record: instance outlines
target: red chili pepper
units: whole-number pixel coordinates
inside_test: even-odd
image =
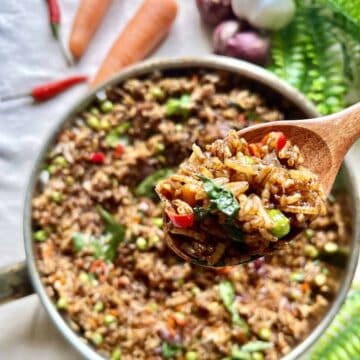
[[[119,143],[116,147],[114,151],[114,157],[116,157],[117,158],[122,156],[125,151],[125,146],[123,144]]]
[[[76,84],[84,82],[88,80],[87,76],[80,75],[76,76],[72,76],[68,78],[61,80],[48,83],[37,86],[32,89],[30,93],[22,94],[18,94],[1,97],[0,101],[4,101],[16,99],[23,97],[30,96],[36,101],[41,102],[49,99],[63,92],[67,89],[71,87]]]
[[[250,145],[249,143],[249,151],[251,155],[256,157],[260,157],[261,153],[260,155],[259,145],[255,143],[251,143]]]
[[[90,160],[91,162],[95,164],[102,164],[104,162],[105,158],[105,154],[101,152],[96,152],[92,154],[91,153]]]
[[[59,29],[61,18],[60,9],[59,5],[58,0],[47,0],[48,6],[49,15],[49,19],[53,35],[57,40],[59,37]]]
[[[175,227],[183,228],[187,228],[192,226],[194,222],[194,215],[192,214],[178,214],[165,210],[172,223],[173,223]]]
[[[278,132],[278,138],[276,143],[276,147],[279,152],[285,145],[287,140],[285,135],[281,132]]]

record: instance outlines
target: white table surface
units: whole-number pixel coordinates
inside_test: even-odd
[[[83,59],[74,68],[67,69],[57,44],[52,38],[48,23],[45,0],[0,0],[0,95],[14,91],[24,92],[36,84],[76,73],[94,74],[99,64],[114,40],[141,0],[115,0]],[[34,160],[50,129],[56,125],[62,114],[86,92],[86,84],[73,89],[55,99],[43,104],[33,105],[28,101],[19,101],[0,105],[0,267],[25,259],[22,239],[22,207],[26,183]],[[40,304],[36,295],[0,307],[0,359],[7,359],[53,359],[78,359],[79,355],[74,352],[53,326]],[[180,10],[175,25],[166,41],[158,48],[152,57],[198,55],[210,53],[209,32],[201,25],[193,0],[178,0]],[[74,0],[60,0],[63,16],[62,36],[66,43],[78,1]]]

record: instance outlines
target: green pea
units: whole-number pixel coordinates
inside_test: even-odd
[[[146,250],[148,246],[146,239],[143,237],[139,237],[138,239],[137,237],[136,244],[137,248],[142,251]]]
[[[272,209],[267,211],[268,214],[274,225],[272,229],[271,228],[271,233],[276,237],[280,239],[287,235],[290,231],[290,221],[280,210],[276,209]]]
[[[93,106],[90,110],[91,114],[95,116],[98,116],[100,113],[98,108],[94,107]]]
[[[163,224],[163,218],[159,217],[154,217],[152,220],[153,224],[158,227],[161,228],[162,228]]]
[[[48,232],[45,230],[40,230],[36,231],[33,235],[35,241],[39,242],[43,242],[47,240],[48,236]]]
[[[162,143],[157,143],[155,148],[156,152],[157,152],[159,153],[164,151],[165,149],[165,145]]]
[[[90,280],[89,274],[85,273],[86,272],[81,272],[78,277],[79,281],[83,283],[89,283],[91,279]]]
[[[324,247],[324,251],[329,254],[333,254],[337,252],[339,248],[337,244],[333,242],[329,242],[325,243]]]
[[[106,314],[108,315],[105,315],[104,320],[104,322],[106,325],[110,325],[116,322],[117,322],[117,321],[116,317],[110,314]]]
[[[190,112],[190,109],[191,99],[189,95],[183,95],[179,98],[171,98],[166,102],[165,107],[165,112],[167,116],[172,116],[176,115],[181,116],[185,118],[185,117],[189,116]]]
[[[262,360],[264,359],[264,355],[260,352],[253,352],[251,355],[251,360]]]
[[[315,246],[308,244],[306,246],[305,244],[303,251],[304,255],[312,259],[314,259],[318,257],[319,256],[319,252],[317,248]]]
[[[96,130],[98,130],[100,126],[100,122],[98,118],[95,116],[89,116],[86,121],[88,126],[93,129]]]
[[[259,333],[258,331],[258,336],[261,340],[268,341],[271,337],[272,333],[270,329],[268,328],[260,328]]]
[[[90,339],[94,344],[98,346],[99,345],[103,342],[103,336],[99,333],[96,332],[91,335]]]
[[[305,235],[308,240],[311,240],[313,238],[314,234],[315,234],[313,229],[309,228],[305,230]]]
[[[113,360],[121,360],[121,357],[122,353],[120,348],[117,348],[112,351],[110,359]]]
[[[58,309],[63,310],[67,309],[68,305],[67,299],[63,297],[60,297],[57,302],[56,305]]]
[[[50,194],[50,198],[53,202],[57,203],[61,203],[61,202],[63,198],[62,194],[59,192],[55,191]]]
[[[68,164],[67,160],[62,156],[58,156],[54,158],[53,163],[55,165],[57,165],[61,167],[66,167]]]
[[[157,310],[158,309],[158,305],[155,303],[149,303],[148,305],[148,309],[153,312]]]
[[[53,165],[49,165],[47,169],[50,175],[54,174],[57,170],[58,168],[57,166]]]
[[[304,274],[301,272],[294,272],[290,274],[290,280],[295,282],[299,282],[299,283],[303,281],[304,279]]]
[[[151,95],[153,99],[157,99],[159,100],[163,99],[165,95],[161,88],[156,86],[155,86],[150,89],[150,95]]]
[[[113,103],[111,101],[107,100],[103,102],[102,101],[100,108],[101,106],[101,111],[105,113],[108,113],[112,111],[114,107]]]
[[[72,236],[72,244],[75,251],[78,252],[82,250],[85,245],[85,239],[84,234],[78,233],[74,233]]]
[[[151,235],[150,237],[149,235],[148,242],[149,246],[153,246],[159,243],[160,239],[157,235]]]
[[[101,130],[105,130],[103,131],[109,130],[110,126],[110,124],[108,120],[106,119],[101,119],[100,122],[99,127]]]
[[[197,354],[195,351],[190,351],[186,352],[185,356],[185,360],[196,360],[198,359]]]
[[[104,309],[104,305],[101,301],[97,301],[94,306],[93,309],[96,312],[102,312]]]
[[[325,274],[319,273],[321,274],[317,274],[314,279],[314,283],[318,286],[320,287],[324,285],[325,285],[325,284],[327,280],[327,278]]]
[[[200,288],[199,288],[195,286],[191,289],[192,294],[195,296],[201,292]]]

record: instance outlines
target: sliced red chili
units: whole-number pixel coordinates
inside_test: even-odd
[[[116,145],[114,152],[114,157],[116,157],[117,158],[122,156],[125,151],[125,146],[123,144],[119,143],[120,144]]]
[[[276,145],[277,150],[279,151],[284,148],[285,145],[287,140],[285,135],[282,132],[278,132],[278,136],[277,140]]]
[[[100,164],[104,162],[105,158],[105,154],[101,152],[96,152],[92,154],[91,153],[90,159],[92,163],[96,164]]]
[[[249,150],[251,155],[257,157],[261,157],[259,146],[258,144],[252,143],[253,144],[249,144]]]
[[[168,211],[166,211],[167,214],[169,218],[174,225],[176,227],[183,228],[187,228],[192,226],[194,222],[194,215],[192,214],[178,214]]]

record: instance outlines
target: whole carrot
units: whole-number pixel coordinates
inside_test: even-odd
[[[177,5],[175,0],[144,0],[142,4],[133,17],[119,36],[113,45],[102,64],[95,78],[91,85],[96,85],[103,81],[120,69],[144,58],[154,49],[167,34],[177,14]]]
[[[87,81],[88,77],[81,75],[75,75],[77,76],[72,76],[68,78],[48,83],[36,86],[32,90],[27,93],[21,94],[15,94],[7,96],[1,97],[0,101],[14,100],[22,97],[31,96],[35,101],[40,102],[47,100],[63,92],[74,85],[80,83]]]
[[[96,31],[111,3],[111,0],[81,0],[77,12],[73,25],[70,37],[70,42],[69,44],[70,50],[74,58],[78,59],[82,56]]]

